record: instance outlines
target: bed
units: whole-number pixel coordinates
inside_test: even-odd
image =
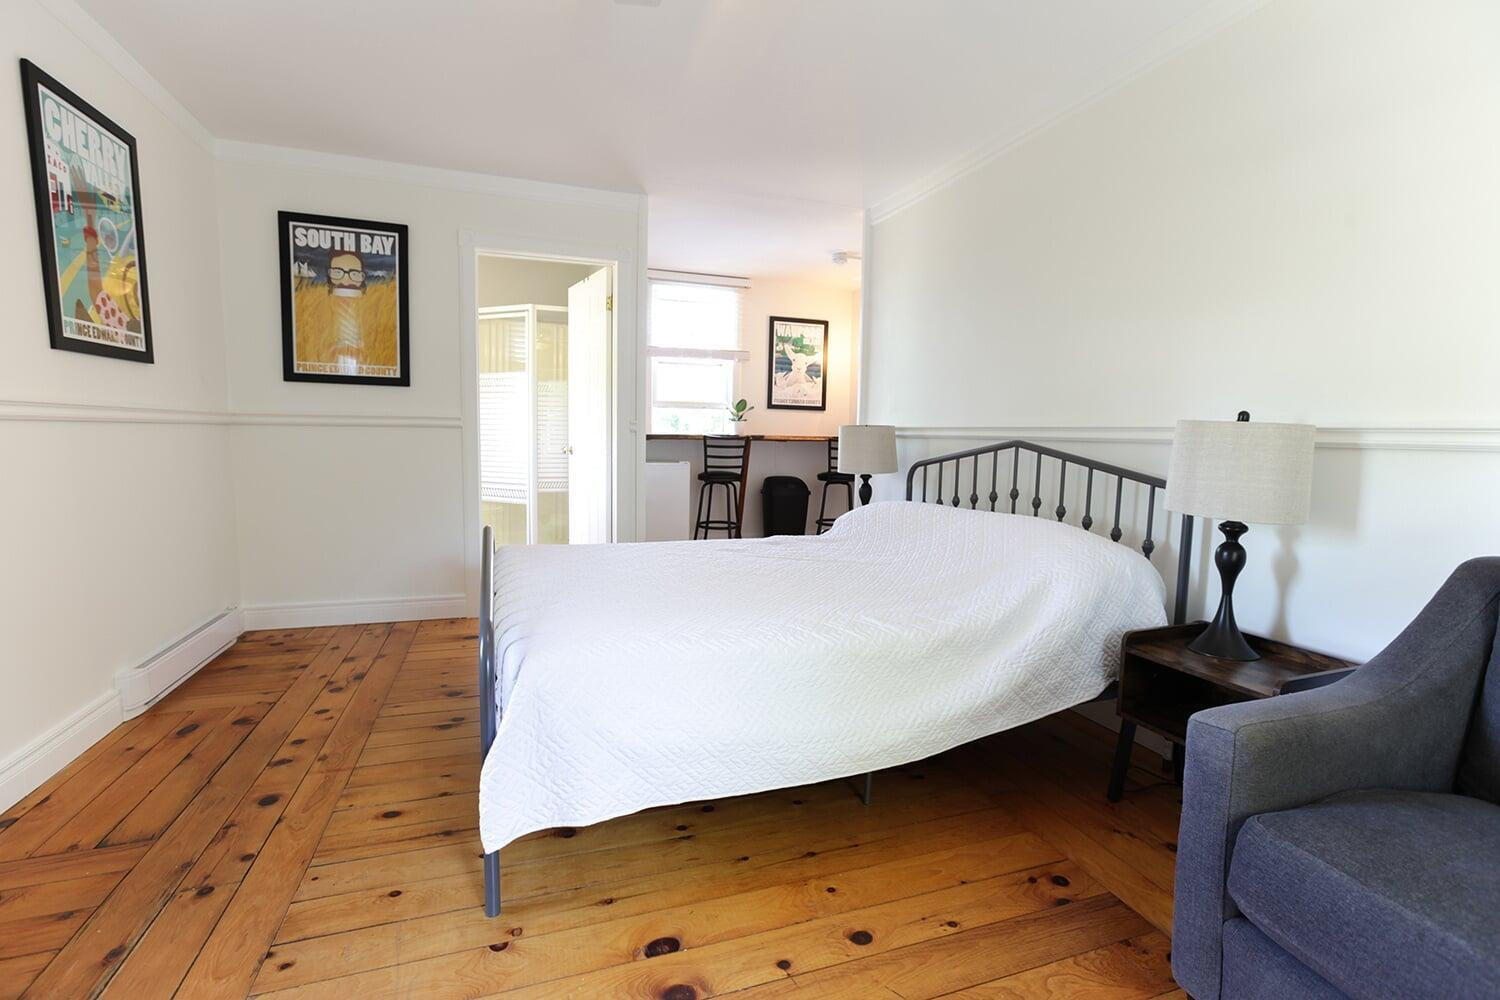
[[[907,503],[874,503],[844,515],[824,535],[623,545],[494,547],[486,528],[481,590],[489,603],[480,623],[481,750],[480,813],[488,916],[500,913],[499,848],[534,830],[584,826],[654,806],[730,796],[864,774],[894,767],[1110,694],[1123,632],[1166,622],[1164,579],[1151,564],[1163,479],[1026,442],[1008,441],[918,461],[907,474]],[[1174,621],[1183,620],[1193,521],[1184,516],[1178,545]]]

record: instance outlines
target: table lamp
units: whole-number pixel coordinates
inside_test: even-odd
[[[838,473],[859,474],[862,481],[859,490],[860,504],[869,504],[872,495],[870,475],[896,472],[899,468],[897,461],[895,427],[890,425],[846,425],[839,428]]]
[[[1248,529],[1246,522],[1265,524],[1301,524],[1308,519],[1315,427],[1303,424],[1251,422],[1247,411],[1241,411],[1235,421],[1179,421],[1176,426],[1164,504],[1171,511],[1220,520],[1219,528],[1225,537],[1213,558],[1221,576],[1221,600],[1211,624],[1187,646],[1199,654],[1240,661],[1259,659],[1235,623],[1232,599],[1233,586],[1247,559],[1239,539]]]

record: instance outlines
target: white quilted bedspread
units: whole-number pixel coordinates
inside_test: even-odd
[[[652,806],[793,786],[909,762],[1087,701],[1111,681],[1122,632],[1165,623],[1163,580],[1138,551],[1071,526],[1037,518],[910,503],[879,503],[848,513],[824,536],[690,542],[501,548],[496,561],[497,647],[502,714],[495,742],[483,765],[480,793],[481,836],[487,852],[539,828],[590,824]]]

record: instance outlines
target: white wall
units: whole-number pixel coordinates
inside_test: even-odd
[[[72,4],[14,0],[5,6],[6,99],[0,103],[0,183],[10,238],[0,243],[0,284],[11,320],[6,364],[0,367],[0,463],[11,475],[0,495],[0,520],[10,526],[0,587],[8,654],[0,660],[0,808],[25,793],[121,720],[115,672],[139,666],[224,610],[244,606],[249,627],[470,613],[478,553],[477,517],[466,511],[465,481],[462,287],[476,295],[472,255],[459,253],[462,232],[500,250],[547,241],[564,254],[628,261],[615,297],[621,372],[617,392],[623,537],[634,531],[636,463],[644,456],[636,345],[645,225],[643,197],[217,142],[96,24]],[[123,126],[137,139],[156,364],[144,365],[49,349],[16,59],[30,58]],[[402,389],[284,383],[281,376],[275,213],[282,208],[407,222],[411,233],[412,387]]]
[[[250,624],[362,616],[372,607],[397,609],[410,616],[469,613],[478,554],[477,489],[465,496],[463,327],[470,303],[461,303],[460,285],[474,283],[472,259],[459,248],[463,232],[483,233],[490,248],[524,251],[536,240],[614,247],[619,254],[639,254],[642,198],[223,143],[217,194],[231,409],[243,414],[232,431],[244,602]],[[410,227],[410,300],[412,385],[408,388],[282,382],[275,214],[282,209],[404,223]],[[637,415],[634,287],[618,295],[623,383],[619,432],[628,493],[639,448],[629,420]],[[633,526],[634,506],[627,504],[622,514]]]
[[[1271,2],[1215,37],[1043,130],[901,212],[874,222],[867,271],[867,418],[927,432],[903,440],[903,458],[1013,433],[1165,472],[1172,423],[1178,418],[1229,417],[1243,407],[1259,418],[1309,421],[1322,426],[1312,523],[1296,529],[1251,528],[1248,567],[1235,601],[1243,625],[1358,658],[1372,654],[1400,629],[1460,559],[1500,550],[1500,522],[1489,516],[1500,482],[1499,336],[1500,210],[1500,6],[1478,0],[1433,6],[1386,0],[1328,0],[1318,4]],[[1196,600],[1212,609],[1218,580],[1202,580]]]
[[[35,783],[119,720],[113,673],[136,665],[238,601],[225,406],[225,382],[212,159],[204,133],[109,42],[75,23],[64,24],[33,0],[7,2],[0,51],[0,214],[8,223],[0,246],[0,299],[6,303],[6,358],[0,369],[0,522],[6,525],[0,598],[6,643],[0,669],[0,799],[27,791],[15,782]],[[156,362],[150,365],[50,350],[17,61],[28,57],[130,132],[138,142],[145,251]],[[50,737],[61,740],[50,755],[37,742]]]

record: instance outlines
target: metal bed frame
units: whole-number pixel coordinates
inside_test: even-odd
[[[1153,538],[1159,492],[1167,485],[1162,478],[1020,440],[1010,440],[920,460],[912,464],[906,480],[906,501],[978,508],[987,500],[989,511],[999,511],[1002,499],[1009,500],[1009,513],[1020,513],[1022,452],[1034,455],[1029,505],[1032,516],[1041,516],[1045,464],[1050,460],[1056,465],[1056,506],[1048,512],[1060,522],[1066,520],[1068,470],[1071,465],[1084,475],[1083,514],[1077,526],[1092,532],[1096,477],[1102,480],[1107,513],[1111,478],[1114,486],[1112,525],[1107,534],[1112,541],[1121,542],[1125,534],[1120,524],[1126,483],[1148,489],[1145,511],[1146,523],[1140,549],[1149,561],[1157,547]],[[494,617],[494,545],[492,528],[484,527],[479,630],[480,763],[488,756],[496,734],[498,719]],[[1184,623],[1189,588],[1194,518],[1184,514],[1181,518],[1172,623]],[[483,855],[485,913],[489,917],[499,916],[501,907],[499,851]],[[1003,456],[1009,458],[1009,489],[1001,495]],[[861,798],[868,806],[874,775],[866,773]],[[1090,702],[1114,698],[1117,686],[1113,683]],[[988,491],[980,494],[986,469],[988,473]],[[915,494],[920,470],[920,498]],[[1050,490],[1051,470],[1046,478]]]
[[[990,512],[999,510],[1002,454],[1010,451],[1009,490],[1004,496],[1009,500],[1009,513],[1017,514],[1020,496],[1021,452],[1035,454],[1032,495],[1028,503],[1033,516],[1041,516],[1045,458],[1057,462],[1057,506],[1050,512],[1060,523],[1066,519],[1067,474],[1070,464],[1085,473],[1084,512],[1077,526],[1091,532],[1096,523],[1093,514],[1096,475],[1103,478],[1106,504],[1109,499],[1109,479],[1114,478],[1113,523],[1108,535],[1115,543],[1123,539],[1121,521],[1125,483],[1136,483],[1148,488],[1145,531],[1140,550],[1149,561],[1157,547],[1153,538],[1159,490],[1165,489],[1166,479],[1016,439],[919,460],[910,467],[906,483],[906,501],[962,506],[966,499],[970,509],[979,509],[982,500],[987,500]],[[1173,624],[1184,623],[1190,578],[1194,516],[1182,514],[1173,607]],[[982,457],[989,457],[989,492],[982,498]],[[965,462],[969,467],[967,496],[962,496]],[[921,475],[921,497],[915,496],[918,471]],[[951,482],[951,499],[944,487]],[[952,468],[951,480],[946,477],[949,464]],[[936,467],[935,483],[930,472]]]

